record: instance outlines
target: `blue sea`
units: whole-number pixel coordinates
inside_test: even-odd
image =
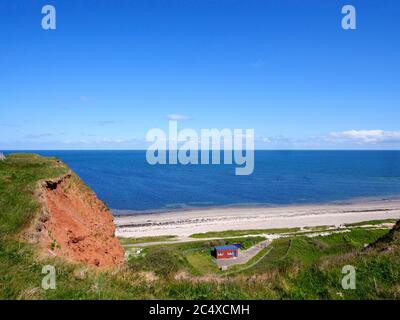
[[[374,197],[384,198],[400,196],[400,151],[256,151],[254,173],[248,176],[235,176],[235,165],[149,165],[146,161],[145,151],[33,151],[46,156],[56,156],[69,165],[97,194],[111,208],[117,210],[127,210],[133,212],[181,209],[196,207],[211,207],[233,205],[273,205],[304,204],[348,201],[355,198]]]

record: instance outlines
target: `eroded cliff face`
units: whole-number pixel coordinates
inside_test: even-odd
[[[99,267],[114,267],[122,264],[124,260],[124,251],[114,234],[115,228],[112,214],[102,201],[97,198],[96,194],[92,191],[72,172],[56,180],[41,182],[38,195],[43,208],[41,213],[34,225],[34,237],[48,254],[60,256],[74,262],[80,262]]]

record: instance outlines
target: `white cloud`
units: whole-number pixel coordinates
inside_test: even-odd
[[[183,121],[191,119],[191,118],[185,115],[177,114],[169,114],[168,116],[167,114],[167,119],[171,121]]]
[[[280,135],[270,136],[254,135],[255,149],[312,149],[316,150],[331,149],[341,149],[392,150],[400,150],[400,130],[396,131],[374,130],[345,130],[347,131],[333,132],[323,135],[299,137],[282,136]],[[0,149],[89,149],[146,149],[150,143],[143,138],[112,138],[108,137],[102,138],[96,135],[90,134],[82,134],[79,138],[68,140],[57,140],[61,136],[66,136],[65,132],[56,134],[46,133],[32,134],[22,137],[22,139],[13,141],[0,139]],[[239,135],[243,138],[247,137],[245,132]],[[171,119],[176,119],[179,117],[171,117]]]
[[[364,144],[375,143],[396,142],[400,142],[400,131],[395,131],[373,130],[348,130],[350,131],[334,132],[330,133],[330,137],[334,140],[343,141],[354,142]]]

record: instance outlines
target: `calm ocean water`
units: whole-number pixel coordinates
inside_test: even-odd
[[[146,163],[145,151],[34,151],[42,155],[59,157],[65,162],[113,209],[140,211],[145,210],[164,210],[178,208],[230,205],[256,205],[269,204],[274,205],[314,203],[341,201],[359,197],[384,197],[400,195],[400,151],[255,151],[255,170],[251,176],[234,176],[234,165],[160,165],[152,166]]]

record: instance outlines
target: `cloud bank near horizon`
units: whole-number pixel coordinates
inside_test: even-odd
[[[266,137],[255,135],[255,149],[311,149],[315,150],[332,149],[393,149],[400,150],[400,130],[396,131],[374,130],[351,130],[332,132],[325,135],[310,137],[297,138],[281,136],[276,136]],[[124,138],[116,139],[92,137],[90,136],[86,139],[78,139],[54,140],[51,134],[32,134],[27,136],[23,139],[12,142],[0,142],[0,149],[9,150],[72,149],[145,149],[151,144],[143,138]],[[183,118],[174,116],[173,119]]]

